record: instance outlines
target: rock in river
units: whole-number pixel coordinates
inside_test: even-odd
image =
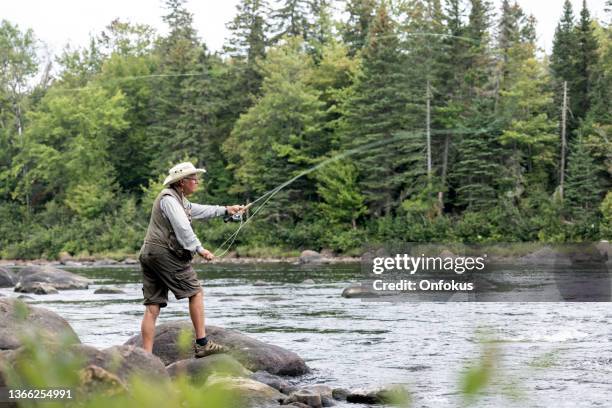
[[[75,289],[87,289],[89,284],[93,282],[91,280],[70,272],[49,266],[30,266],[16,270],[14,274],[16,286],[20,284],[23,288],[29,284],[37,282],[50,284],[58,290]]]
[[[20,293],[31,293],[39,295],[52,294],[57,294],[58,290],[53,286],[49,284],[45,283],[37,282],[28,282],[24,284],[19,283],[15,286],[14,291]]]
[[[249,370],[254,371],[264,370],[272,374],[297,376],[309,372],[304,360],[295,353],[277,346],[265,343],[245,335],[235,330],[226,329],[214,326],[206,326],[206,333],[212,340],[228,348],[230,354]],[[156,327],[153,352],[167,365],[181,359],[178,344],[179,333],[183,330],[188,330],[193,340],[193,327],[191,321],[175,321],[161,324]],[[142,340],[139,334],[126,341],[127,345],[142,346]]]
[[[180,360],[167,366],[166,369],[170,377],[174,378],[180,375],[185,375],[189,377],[194,384],[204,384],[210,376],[214,374],[219,375],[224,375],[236,377],[247,377],[252,373],[244,367],[232,357],[226,354],[217,354],[197,359],[193,358]]]
[[[45,339],[54,341],[60,339],[75,343],[80,343],[78,337],[66,320],[52,311],[42,308],[30,306],[19,300],[10,298],[0,300],[0,350],[8,350],[15,349],[21,346],[20,335],[25,331],[31,331],[37,338],[44,337]],[[38,328],[39,332],[35,332]]]
[[[14,286],[15,282],[14,274],[8,269],[6,268],[0,267],[0,287],[10,287]]]

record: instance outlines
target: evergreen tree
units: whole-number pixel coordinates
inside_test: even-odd
[[[470,102],[464,107],[464,118],[462,126],[467,130],[459,138],[457,146],[457,160],[453,167],[452,176],[456,193],[456,204],[474,210],[478,210],[494,206],[506,180],[500,176],[504,174],[500,159],[503,155],[498,142],[499,130],[499,121],[494,112],[494,101],[492,63],[489,32],[491,24],[491,3],[480,0],[471,0],[471,8],[465,33],[471,40],[467,55],[467,68],[465,72],[466,92]]]
[[[326,153],[325,149],[326,141],[321,138],[320,128],[323,112],[319,92],[307,84],[312,75],[313,63],[311,57],[303,52],[303,42],[297,38],[293,38],[283,45],[270,50],[262,67],[264,74],[261,98],[237,121],[230,137],[222,147],[228,158],[230,168],[234,173],[238,182],[233,191],[251,200],[276,187],[313,165]],[[277,194],[266,210],[278,220],[289,217],[294,221],[303,217],[307,203],[304,198],[315,196],[314,186],[304,178],[300,178]]]
[[[598,60],[598,56],[597,52],[598,48],[597,40],[594,33],[594,29],[590,14],[586,4],[586,0],[583,0],[583,4],[578,24],[575,30],[575,34],[577,47],[575,50],[575,79],[572,84],[571,100],[572,112],[576,119],[581,119],[585,118],[591,106],[590,95],[592,86],[594,70]]]
[[[353,164],[346,162],[337,161],[327,165],[318,171],[316,175],[317,183],[317,192],[323,201],[318,205],[324,215],[326,220],[333,224],[339,224],[348,223],[355,229],[357,226],[357,219],[367,212],[364,202],[364,196],[358,191],[357,180],[357,170]]]
[[[578,46],[574,24],[574,18],[572,6],[570,0],[565,0],[563,8],[563,14],[561,19],[556,28],[553,43],[552,53],[550,59],[550,69],[552,74],[555,97],[555,103],[560,111],[563,103],[562,99],[563,91],[563,83],[567,82],[570,110],[574,113],[576,99],[574,93],[577,88],[575,85],[576,75],[576,50]],[[569,130],[573,130],[577,126],[576,115],[569,116],[568,126]]]
[[[583,142],[582,138],[578,138],[571,146],[568,162],[567,175],[567,181],[565,189],[564,205],[573,219],[582,219],[589,218],[598,209],[602,199],[602,187],[599,183],[598,173],[599,169],[587,148]]]
[[[491,26],[491,20],[492,8],[491,3],[485,0],[470,0],[471,7],[469,17],[468,25],[466,26],[465,35],[471,39],[470,47],[467,56],[468,67],[465,78],[468,89],[468,94],[472,96],[482,96],[487,90],[486,88],[491,86],[492,70],[492,57],[490,51],[490,38],[489,34]]]
[[[335,40],[333,30],[333,22],[330,7],[329,0],[314,0],[311,4],[313,19],[312,32],[309,38],[308,44],[315,58],[315,62],[319,62],[322,56],[323,48],[328,44]]]
[[[275,42],[286,36],[295,37],[300,37],[305,40],[309,40],[309,35],[311,31],[310,13],[311,7],[309,2],[317,0],[281,0],[279,8],[273,10],[270,16],[270,20],[273,27],[273,34],[272,41]]]
[[[225,47],[225,51],[234,59],[246,60],[247,63],[254,64],[258,58],[260,59],[265,56],[265,48],[267,44],[267,32],[269,28],[264,16],[267,11],[268,5],[266,0],[242,0],[236,5],[237,13],[234,18],[227,26],[231,33],[228,43]]]
[[[232,34],[228,44],[225,48],[226,52],[232,57],[237,74],[240,79],[238,86],[241,92],[246,95],[243,111],[250,105],[251,101],[259,92],[262,78],[257,65],[257,61],[265,58],[265,50],[268,42],[267,33],[269,28],[265,19],[265,15],[268,6],[266,0],[244,0],[236,6],[237,13],[233,20],[228,24],[228,28]]]
[[[359,171],[359,186],[372,215],[391,214],[403,200],[416,192],[424,181],[425,163],[423,152],[425,147],[422,133],[416,133],[400,141],[393,141],[399,132],[406,129],[406,116],[405,107],[409,99],[407,86],[408,82],[404,69],[405,65],[396,31],[396,25],[389,15],[385,2],[379,8],[376,16],[370,27],[367,44],[362,51],[362,71],[347,103],[345,121],[345,146],[354,148],[374,143],[382,143],[389,141],[388,145],[370,148],[358,157],[356,164]]]
[[[213,102],[206,97],[210,89],[209,65],[206,46],[199,43],[193,24],[193,15],[184,8],[185,0],[167,0],[168,13],[163,19],[169,26],[169,34],[161,40],[157,52],[159,60],[159,73],[164,76],[156,85],[156,90],[151,101],[153,111],[151,127],[153,148],[167,153],[156,158],[153,168],[158,172],[168,168],[171,164],[188,158],[197,162],[201,165],[206,165],[207,153],[211,154],[210,141],[206,136],[206,119],[202,116]]]
[[[348,16],[346,23],[343,25],[342,36],[345,44],[348,46],[350,55],[354,55],[365,46],[368,35],[370,25],[375,13],[376,5],[375,0],[347,0],[345,9]]]
[[[551,72],[556,81],[560,83],[567,81],[571,83],[575,75],[575,68],[574,53],[577,43],[574,27],[574,18],[572,6],[570,0],[565,0],[563,8],[563,14],[561,19],[556,28],[553,43],[552,53],[550,59],[550,66]]]
[[[594,121],[608,126],[612,126],[612,108],[611,104],[612,98],[612,22],[610,21],[603,26],[598,42],[600,47],[598,53],[600,57],[594,68],[593,85],[590,89],[589,99],[591,103],[591,109],[590,114]],[[612,17],[612,5],[608,2],[610,8],[608,9],[609,19]]]

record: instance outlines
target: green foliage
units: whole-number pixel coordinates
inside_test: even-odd
[[[565,192],[566,207],[573,218],[589,218],[597,209],[598,205],[601,201],[603,191],[598,179],[598,168],[592,156],[586,147],[581,137],[573,145],[568,159],[567,182]]]
[[[152,204],[169,166],[188,159],[208,169],[193,202],[229,204],[253,201],[297,176],[275,195],[238,236],[235,243],[242,253],[288,253],[305,247],[355,253],[365,243],[390,240],[490,242],[495,241],[575,241],[610,238],[609,191],[612,187],[611,109],[612,33],[609,23],[593,22],[585,3],[577,19],[567,0],[555,36],[550,63],[536,53],[534,20],[515,3],[502,1],[500,18],[493,27],[491,3],[483,0],[418,0],[407,2],[347,1],[343,21],[337,21],[328,0],[276,2],[270,14],[265,0],[241,0],[229,27],[232,33],[224,54],[211,54],[197,32],[185,0],[166,0],[167,34],[159,35],[149,26],[114,20],[84,48],[63,50],[54,77],[36,56],[35,35],[3,20],[0,26],[0,194],[0,256],[7,258],[56,258],[59,253],[133,255],[141,244]],[[563,81],[568,81],[570,108],[565,198],[559,194],[559,112]],[[219,247],[237,226],[214,221],[196,227],[196,232],[209,248]],[[41,84],[33,87],[35,74],[41,74]],[[342,154],[342,161],[325,161]]]
[[[602,202],[600,208],[603,218],[601,225],[601,238],[609,240],[612,238],[612,191],[609,191]]]
[[[85,362],[76,349],[70,346],[74,341],[65,336],[40,346],[45,337],[42,332],[33,330],[19,334],[23,346],[16,351],[14,364],[1,366],[7,381],[7,387],[14,389],[43,389],[56,388],[70,391],[71,399],[59,399],[45,402],[45,406],[59,407],[101,408],[110,406],[121,408],[153,406],[164,400],[164,407],[177,408],[194,408],[199,407],[222,408],[242,406],[240,395],[226,386],[223,380],[202,385],[192,383],[187,376],[181,375],[171,381],[141,375],[132,375],[125,383],[116,377],[104,380],[96,379],[89,382],[84,374]],[[39,401],[31,399],[20,401],[19,405],[27,408],[40,406]],[[27,312],[27,305],[21,303],[24,307],[16,309]]]
[[[336,161],[324,167],[317,172],[317,192],[323,201],[319,206],[326,219],[333,223],[350,223],[355,229],[357,219],[361,216],[365,214],[367,210],[364,204],[364,198],[357,188],[357,178],[356,168],[352,164]]]
[[[249,197],[257,196],[278,186],[315,163],[318,157],[324,153],[325,140],[320,140],[320,123],[322,115],[322,103],[319,99],[319,93],[307,85],[312,67],[312,59],[302,51],[302,42],[297,39],[291,39],[284,45],[270,50],[266,60],[262,65],[264,76],[261,97],[255,105],[237,121],[231,135],[223,147],[232,161],[230,169],[234,170],[236,178],[239,183],[234,190]],[[276,216],[286,216],[288,210],[293,215],[299,214],[303,208],[298,201],[313,189],[302,178],[277,195],[269,208],[273,211],[283,207],[283,213]],[[290,194],[294,198],[289,201]]]

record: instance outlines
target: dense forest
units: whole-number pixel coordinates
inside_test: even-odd
[[[62,251],[77,256],[135,254],[142,243],[152,203],[170,166],[188,159],[208,170],[192,202],[230,204],[251,202],[295,176],[306,172],[270,198],[239,234],[232,249],[241,255],[276,254],[304,248],[332,250],[337,253],[356,253],[363,244],[398,240],[416,242],[571,242],[612,238],[612,109],[612,31],[610,24],[612,1],[607,0],[606,21],[593,20],[585,3],[579,12],[566,0],[557,26],[551,56],[537,48],[536,21],[517,4],[504,0],[498,10],[487,0],[241,0],[228,27],[231,33],[222,52],[211,52],[197,32],[184,0],[166,0],[163,12],[168,35],[160,35],[150,26],[114,20],[84,48],[67,47],[50,63],[42,58],[36,33],[3,20],[0,29],[0,256],[4,258],[57,258]],[[214,251],[238,226],[218,220],[195,226],[205,245]]]

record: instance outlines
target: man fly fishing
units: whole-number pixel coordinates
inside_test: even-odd
[[[177,299],[189,298],[189,314],[194,327],[196,338],[193,344],[195,359],[209,355],[226,352],[225,348],[206,337],[203,293],[201,285],[191,264],[194,254],[198,254],[206,260],[211,260],[215,257],[211,252],[204,248],[192,229],[191,223],[192,219],[209,219],[214,217],[231,216],[242,213],[247,207],[239,205],[226,206],[204,205],[189,202],[186,197],[195,192],[199,184],[198,174],[205,173],[205,169],[197,168],[191,162],[184,162],[172,167],[163,183],[164,187],[153,203],[150,221],[139,257],[143,278],[143,291],[145,310],[141,326],[143,349],[152,353],[155,330],[155,323],[161,309],[167,305],[169,289]]]

